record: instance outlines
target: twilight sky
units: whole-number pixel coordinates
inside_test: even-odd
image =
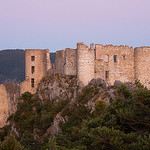
[[[91,43],[100,44],[127,45],[135,47],[138,46],[150,46],[150,0],[0,0],[0,49],[17,48],[49,48],[51,52],[61,49],[70,48],[76,48],[76,42],[84,42],[89,45]]]

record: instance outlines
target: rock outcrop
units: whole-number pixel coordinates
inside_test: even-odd
[[[54,100],[58,101],[60,99],[65,99],[74,100],[77,95],[77,93],[79,93],[83,87],[82,83],[77,80],[76,77],[77,76],[69,75],[64,75],[59,73],[55,73],[50,76],[47,76],[42,79],[38,87],[38,90],[37,90],[39,97],[43,102],[45,100],[56,101]]]

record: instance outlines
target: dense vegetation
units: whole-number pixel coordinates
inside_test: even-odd
[[[150,91],[142,86],[138,81],[134,90],[130,91],[124,83],[116,89],[116,93],[117,97],[116,100],[112,101],[110,105],[106,106],[105,102],[101,100],[95,102],[95,110],[91,113],[85,105],[85,104],[97,94],[99,90],[96,86],[90,87],[85,87],[82,91],[77,97],[75,101],[64,100],[62,99],[55,101],[48,101],[42,102],[36,94],[34,95],[27,93],[23,94],[20,98],[17,111],[14,115],[9,118],[10,126],[4,127],[0,135],[1,138],[0,149],[6,149],[8,143],[13,143],[14,147],[13,150],[23,149],[30,150],[35,150],[39,149],[46,150],[98,150],[106,150],[149,150],[150,148]],[[63,117],[67,116],[65,123],[60,124],[60,132],[56,135],[51,136],[48,132],[48,130],[55,118],[58,113]],[[11,131],[13,125],[17,133]],[[10,131],[13,135],[15,136],[10,135]]]
[[[124,84],[117,90],[120,96],[107,107],[104,107],[104,105],[101,101],[96,105],[95,113],[100,115],[94,116],[94,112],[89,119],[89,115],[83,117],[82,121],[77,122],[77,120],[81,120],[79,115],[74,121],[70,120],[61,126],[62,132],[55,136],[53,139],[56,145],[53,147],[60,147],[60,146],[64,149],[82,149],[95,150],[99,149],[122,150],[134,149],[135,150],[146,150],[150,149],[150,92],[145,88],[141,87],[133,93],[128,90]]]
[[[22,82],[25,78],[25,51],[23,50],[17,49],[15,50],[4,50],[0,51],[0,84],[7,82]],[[51,53],[50,58],[53,64],[55,61],[55,53]]]

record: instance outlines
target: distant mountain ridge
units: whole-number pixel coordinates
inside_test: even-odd
[[[8,49],[6,50],[1,50],[0,53],[0,84],[7,83],[16,82],[20,82],[24,81],[25,77],[25,51],[21,49]],[[54,63],[55,61],[55,53],[49,53],[51,54],[50,57],[51,62]]]

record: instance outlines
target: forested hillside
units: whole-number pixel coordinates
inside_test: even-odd
[[[11,149],[16,150],[149,150],[150,148],[150,91],[141,85],[139,81],[136,81],[135,84],[127,83],[115,82],[114,86],[110,86],[107,82],[101,79],[94,79],[85,87],[77,80],[75,76],[68,76],[56,73],[50,76],[44,77],[41,81],[38,88],[37,93],[33,95],[27,92],[22,95],[19,100],[17,112],[8,118],[9,125],[0,130],[0,150],[9,150]]]
[[[7,82],[7,83],[14,82],[22,82],[25,78],[25,51],[20,49],[16,49],[14,50],[4,50],[0,51],[0,84]],[[55,53],[51,53],[51,54],[50,58],[53,64],[55,61]]]

